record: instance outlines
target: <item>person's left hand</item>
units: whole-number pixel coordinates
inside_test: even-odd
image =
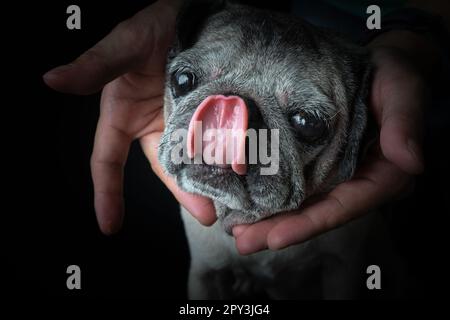
[[[276,250],[305,241],[315,236],[335,228],[366,213],[372,208],[400,195],[410,188],[414,174],[420,173],[423,169],[421,150],[421,128],[422,110],[425,105],[426,87],[423,79],[401,51],[397,49],[380,47],[373,51],[373,59],[375,70],[370,99],[371,110],[374,115],[380,130],[379,144],[370,152],[352,179],[339,185],[329,193],[313,203],[303,205],[300,210],[278,215],[251,225],[241,225],[234,227],[233,233],[238,251],[242,254],[249,254],[268,248]]]

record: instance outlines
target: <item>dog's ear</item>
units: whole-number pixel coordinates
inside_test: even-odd
[[[171,55],[176,55],[180,52],[189,48],[197,42],[197,38],[205,23],[207,18],[223,10],[229,1],[223,0],[186,0],[184,3],[177,17],[176,28],[176,37],[174,45],[171,51]]]
[[[341,159],[338,168],[338,182],[342,182],[351,178],[355,170],[365,148],[364,144],[368,143],[369,137],[373,135],[373,128],[370,123],[368,110],[369,106],[369,96],[372,79],[372,67],[367,56],[363,56],[355,66],[356,81],[359,85],[355,92],[351,105],[346,139],[347,141],[346,147],[342,151]]]

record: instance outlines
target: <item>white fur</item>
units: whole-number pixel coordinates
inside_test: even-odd
[[[188,287],[189,299],[228,299],[262,293],[273,299],[293,299],[309,297],[311,291],[321,291],[321,297],[326,299],[345,298],[351,298],[355,296],[355,278],[363,271],[360,267],[361,251],[365,244],[369,227],[379,215],[371,214],[350,223],[307,242],[276,251],[267,250],[247,256],[240,256],[235,246],[234,238],[225,233],[219,223],[209,227],[201,226],[189,213],[186,209],[182,208],[182,214],[191,254],[191,264]],[[317,288],[305,287],[304,283],[311,280],[310,276],[317,268],[321,268],[320,282],[312,284]]]

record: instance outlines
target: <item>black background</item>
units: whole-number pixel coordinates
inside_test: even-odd
[[[125,172],[126,216],[123,229],[119,234],[109,237],[103,236],[97,228],[93,206],[93,191],[89,168],[89,161],[98,113],[99,95],[81,97],[57,93],[46,87],[41,77],[50,68],[69,62],[102,38],[118,23],[147,5],[148,1],[75,1],[48,1],[25,5],[21,4],[6,10],[7,34],[4,39],[7,58],[3,60],[8,70],[4,95],[10,97],[3,110],[12,111],[12,115],[4,113],[4,141],[6,165],[4,175],[12,178],[4,181],[6,199],[3,212],[6,221],[3,231],[7,270],[2,288],[7,294],[32,297],[55,296],[170,298],[186,298],[186,284],[189,255],[176,201],[152,172],[139,146],[133,144]],[[415,193],[395,203],[392,227],[396,249],[408,264],[408,281],[402,292],[401,297],[435,297],[440,295],[448,264],[444,258],[448,254],[446,218],[450,212],[447,204],[449,193],[446,185],[449,160],[446,150],[448,146],[448,109],[431,105],[426,120],[426,172],[418,178]],[[69,291],[66,287],[66,267],[72,264],[80,265],[82,272],[82,290]],[[79,4],[82,12],[82,30],[68,30],[66,26],[66,7],[71,4]],[[397,296],[392,293],[368,293],[362,298],[379,298]],[[448,91],[448,82],[438,80],[433,85],[436,91]],[[271,4],[282,9],[282,3]]]

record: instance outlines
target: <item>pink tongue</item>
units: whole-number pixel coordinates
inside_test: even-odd
[[[228,167],[231,165],[232,170],[238,174],[243,175],[246,173],[245,155],[245,136],[248,124],[248,115],[247,108],[243,99],[237,96],[233,96],[213,95],[206,98],[197,108],[190,122],[187,140],[187,150],[189,158],[193,158],[197,155],[203,155],[203,160],[208,164],[214,164],[223,167]]]

